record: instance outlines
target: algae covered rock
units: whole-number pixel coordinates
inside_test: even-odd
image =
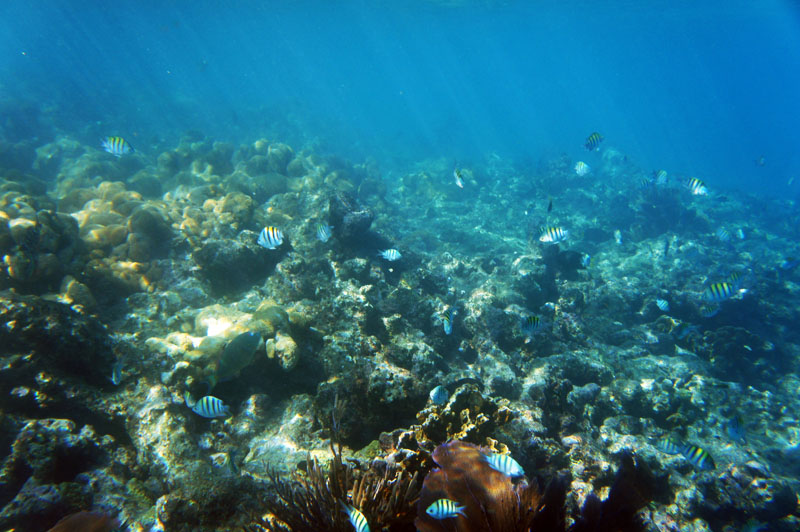
[[[107,328],[95,318],[79,312],[67,305],[32,296],[23,296],[7,292],[0,295],[0,322],[8,324],[0,329],[0,354],[33,353],[36,361],[41,360],[50,371],[56,369],[96,385],[106,383],[114,358]]]
[[[195,251],[192,256],[206,279],[210,282],[213,289],[219,293],[223,293],[245,289],[264,279],[270,270],[269,265],[277,263],[278,257],[275,253],[271,254],[255,245],[255,236],[251,242],[244,242],[240,234],[240,238],[228,240],[212,239],[205,241],[200,248]]]
[[[275,337],[266,341],[266,353],[268,358],[275,358],[279,361],[281,368],[287,371],[294,369],[298,362],[299,358],[299,353],[297,345],[291,336],[276,331]]]
[[[10,455],[4,460],[0,484],[0,525],[4,529],[17,527],[21,530],[43,530],[57,521],[63,515],[91,505],[93,497],[91,485],[79,476],[106,463],[109,457],[110,441],[98,435],[90,425],[80,427],[72,421],[64,419],[43,419],[29,422],[20,431],[12,446]]]

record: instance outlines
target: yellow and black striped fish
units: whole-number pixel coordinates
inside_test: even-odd
[[[719,302],[728,299],[736,294],[736,287],[731,283],[723,281],[724,282],[717,282],[712,284],[704,291],[703,296],[705,300],[713,302]]]
[[[587,150],[592,151],[598,148],[599,144],[605,139],[600,133],[595,131],[588,136],[585,141],[584,145]]]
[[[543,329],[545,324],[543,322],[538,316],[532,315],[521,318],[520,325],[521,330],[524,335],[528,336],[532,336],[539,332]]]
[[[117,136],[109,136],[102,140],[102,145],[103,149],[114,156],[119,157],[124,154],[131,153],[134,151],[132,147],[124,138]]]
[[[541,242],[548,243],[557,243],[566,240],[568,237],[568,231],[560,227],[546,227],[542,228],[539,239]]]
[[[342,503],[345,512],[348,516],[349,520],[356,532],[370,532],[370,528],[366,517],[359,510],[352,506]]]
[[[266,226],[261,232],[258,238],[257,243],[264,248],[272,250],[280,246],[283,242],[284,236],[281,230],[272,226]]]
[[[715,469],[715,464],[713,459],[709,453],[706,450],[695,445],[686,445],[682,453],[687,460],[701,470],[710,470]]]

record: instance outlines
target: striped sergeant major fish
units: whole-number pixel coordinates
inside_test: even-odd
[[[444,405],[448,401],[449,397],[449,392],[443,385],[438,385],[430,391],[429,396],[432,403],[438,406]]]
[[[446,335],[451,335],[453,328],[453,322],[457,312],[454,308],[452,308],[442,316],[442,321],[443,329]]]
[[[542,229],[539,239],[540,242],[547,243],[556,243],[561,242],[567,239],[569,235],[568,231],[560,227],[547,227]]]
[[[450,518],[460,515],[466,517],[464,511],[466,507],[458,504],[459,503],[450,499],[443,498],[437,500],[426,509],[426,513],[433,518],[438,520]]]
[[[353,526],[356,532],[370,532],[370,528],[367,520],[361,511],[352,506],[342,503],[343,509],[348,516],[350,522]]]
[[[600,143],[605,139],[600,133],[595,131],[586,138],[584,146],[587,150],[592,151],[598,148]]]
[[[694,177],[691,177],[686,180],[685,184],[686,188],[690,191],[692,195],[696,195],[703,196],[708,195],[708,190],[704,182]]]
[[[516,477],[524,476],[524,471],[520,464],[509,455],[508,454],[492,453],[485,454],[488,465],[497,471],[505,475],[513,478]]]
[[[205,396],[195,402],[187,391],[185,395],[185,400],[186,404],[192,411],[201,416],[207,418],[224,417],[228,417],[231,415],[229,407],[223,403],[222,399],[212,396]]]
[[[735,285],[725,281],[721,282],[717,282],[710,285],[703,293],[703,297],[706,301],[713,302],[720,302],[728,299],[732,297],[736,294],[737,290]]]
[[[257,242],[257,244],[267,249],[272,250],[280,246],[284,240],[284,233],[279,229],[272,226],[265,226],[259,235]]]
[[[666,185],[667,181],[668,174],[667,174],[666,170],[661,169],[653,172],[653,180],[657,186],[662,186]]]
[[[579,176],[582,177],[588,174],[591,170],[590,166],[586,163],[582,161],[579,161],[575,164],[574,169],[575,173]]]
[[[378,255],[384,259],[391,262],[399,260],[402,256],[400,252],[396,249],[393,248],[379,251]]]
[[[742,273],[738,271],[732,271],[728,277],[727,282],[733,286],[738,289],[741,285],[743,281]]]
[[[655,447],[664,453],[673,455],[680,454],[700,470],[710,470],[716,467],[713,459],[710,454],[704,449],[698,446],[690,444],[686,444],[672,437],[667,436],[658,440]]]
[[[455,183],[458,187],[463,189],[464,187],[464,183],[462,175],[462,171],[456,167],[455,166],[453,173]]]
[[[544,330],[546,324],[544,320],[535,315],[529,315],[521,318],[520,323],[520,328],[523,335],[530,337]]]
[[[331,238],[332,234],[332,226],[327,223],[319,223],[317,226],[316,236],[321,242],[325,243]]]
[[[123,137],[117,136],[109,136],[104,139],[102,139],[101,144],[104,150],[116,157],[121,157],[122,155],[134,152],[133,148]]]

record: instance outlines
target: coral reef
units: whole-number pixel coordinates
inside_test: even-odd
[[[137,153],[119,159],[60,134],[36,146],[24,140],[0,142],[0,380],[5,390],[0,421],[2,522],[9,529],[30,518],[43,531],[71,512],[92,511],[129,520],[133,529],[209,529],[352,530],[341,504],[359,508],[373,529],[411,530],[417,517],[426,529],[454,529],[462,518],[433,523],[423,512],[437,492],[460,498],[465,486],[442,481],[434,466],[476,486],[490,515],[475,502],[466,503],[466,514],[512,529],[536,528],[541,514],[512,505],[517,496],[554,512],[540,528],[563,530],[568,515],[575,531],[589,529],[599,520],[623,529],[737,529],[753,518],[776,530],[794,530],[800,520],[791,498],[797,491],[799,347],[796,270],[779,266],[796,254],[793,208],[786,203],[763,205],[732,193],[726,200],[690,197],[675,177],[659,188],[638,186],[643,171],[610,145],[591,166],[598,182],[590,187],[566,156],[533,167],[490,156],[463,169],[464,190],[450,185],[452,162],[441,158],[389,175],[370,161],[358,164],[265,139],[239,146],[191,133],[154,156]],[[514,456],[536,479],[512,481],[489,469],[471,444]],[[686,456],[661,453],[656,442],[668,435],[713,454],[716,470],[700,470]],[[186,398],[212,394],[231,408],[229,418],[203,419],[186,406]],[[702,297],[707,285],[726,279],[738,290],[712,305]],[[264,226],[280,227],[286,242],[271,251],[256,244]],[[539,226],[568,228],[569,239],[553,245],[538,242]],[[721,242],[715,232],[722,224],[732,236],[740,226],[751,236]],[[644,463],[654,469],[653,491],[642,490]],[[529,334],[519,325],[531,315],[545,326]],[[378,251],[393,248],[402,252],[398,261],[379,259]],[[436,386],[449,392],[441,405],[428,399]],[[317,239],[318,224],[332,225],[330,239]],[[739,413],[745,421],[731,436],[730,423]],[[335,446],[325,428],[336,417]],[[267,515],[260,500],[270,495]],[[635,513],[649,499],[647,513]]]

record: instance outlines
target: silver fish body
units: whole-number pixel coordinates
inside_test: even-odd
[[[102,140],[101,144],[104,150],[116,157],[120,157],[125,154],[131,153],[134,151],[132,147],[124,138],[117,136],[109,136]]]
[[[266,226],[260,233],[257,241],[258,245],[270,250],[276,249],[278,247],[284,242],[284,233],[279,229],[272,226]]]
[[[574,169],[575,173],[579,176],[582,177],[586,175],[591,171],[591,167],[586,163],[582,161],[579,161],[575,164]]]
[[[441,385],[434,387],[429,394],[429,397],[432,403],[438,406],[445,404],[449,398],[449,393],[445,387]]]
[[[541,233],[539,238],[540,242],[549,243],[556,243],[564,241],[568,238],[570,232],[560,227],[546,227]]]
[[[348,517],[356,532],[370,532],[370,528],[367,520],[363,513],[357,509],[346,504],[343,504],[344,510]]]
[[[379,252],[379,256],[386,260],[391,262],[396,261],[403,257],[402,255],[397,249],[391,248]]]
[[[225,417],[230,417],[230,408],[219,398],[212,396],[204,396],[191,406],[192,411],[201,416],[206,418]]]
[[[426,509],[426,513],[435,519],[445,519],[455,517],[459,515],[466,517],[465,512],[464,514],[465,507],[450,499],[443,498],[437,500]]]
[[[512,478],[522,476],[525,474],[523,468],[509,454],[492,453],[486,455],[486,461],[492,468],[499,472]]]
[[[325,243],[331,238],[332,234],[332,229],[333,227],[326,223],[320,223],[317,227],[316,236],[321,242]]]

